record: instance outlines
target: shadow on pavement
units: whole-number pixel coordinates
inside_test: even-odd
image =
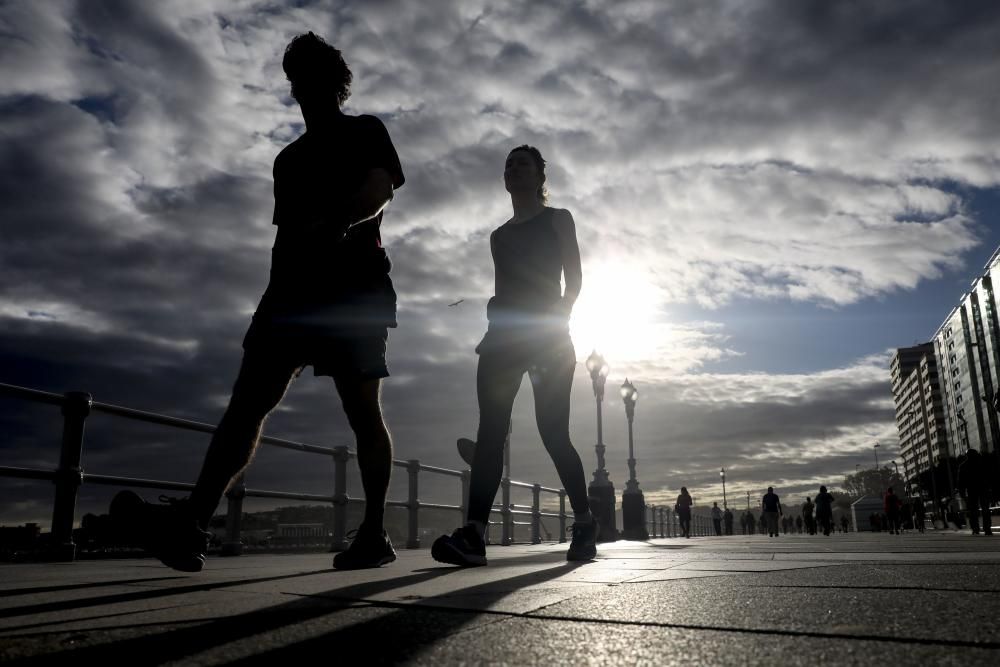
[[[8,661],[13,665],[59,664],[63,661],[86,664],[101,664],[141,656],[143,664],[157,664],[180,660],[220,645],[243,640],[250,641],[255,636],[341,612],[376,594],[428,581],[461,570],[448,567],[395,578],[330,589],[282,604],[242,614],[201,622],[194,626],[92,646],[87,646]],[[255,655],[250,661],[276,665],[287,659],[315,660],[318,655],[343,656],[347,645],[373,652],[363,662],[394,662],[443,637],[459,631],[475,617],[468,609],[433,608],[434,602],[459,595],[477,596],[477,607],[485,607],[520,588],[562,576],[582,563],[563,563],[563,565],[465,588],[457,588],[439,596],[424,598],[418,606],[373,603],[364,605],[394,608],[391,612],[380,617],[340,628],[324,635]],[[218,584],[165,590],[163,596],[218,588]],[[244,580],[224,584],[230,586],[260,580]],[[122,596],[106,596],[116,601]]]

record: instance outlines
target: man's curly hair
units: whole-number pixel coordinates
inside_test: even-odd
[[[285,49],[282,65],[287,78],[291,84],[291,95],[300,103],[305,99],[333,93],[341,107],[350,96],[352,74],[340,51],[311,32],[294,37]]]

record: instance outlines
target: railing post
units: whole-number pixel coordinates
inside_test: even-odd
[[[59,464],[54,482],[56,486],[54,498],[51,532],[54,545],[54,558],[63,561],[75,561],[75,544],[73,540],[73,528],[78,490],[83,481],[83,473],[81,462],[85,421],[91,410],[92,398],[90,394],[85,392],[66,392],[61,410],[64,417],[64,423]]]
[[[461,520],[463,524],[469,520],[467,516],[470,488],[471,471],[466,469],[461,472],[461,483],[462,487],[460,504],[461,508]]]
[[[566,491],[563,489],[559,489],[559,527],[560,535],[559,542],[563,544],[566,540]]]
[[[541,484],[535,483],[532,489],[532,510],[531,533],[531,544],[538,544],[541,542],[540,527],[540,502]]]
[[[510,505],[510,480],[507,476],[501,480],[502,494],[502,507],[501,512],[502,522],[501,545],[506,546],[513,544],[512,525],[512,517]]]
[[[407,461],[408,479],[408,537],[406,547],[409,549],[416,549],[420,547],[419,532],[419,509],[418,478],[420,470],[420,461],[412,459]]]
[[[226,528],[227,540],[222,546],[221,555],[226,556],[237,556],[242,555],[241,528],[243,509],[243,500],[246,494],[245,477],[241,474],[234,482],[232,486],[225,494],[228,500]]]
[[[334,447],[333,462],[334,460],[333,535],[331,550],[336,551],[341,551],[347,548],[345,536],[346,532],[346,509],[348,502],[346,479],[347,465],[349,458],[348,448],[344,446]]]

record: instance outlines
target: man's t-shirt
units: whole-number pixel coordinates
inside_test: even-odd
[[[815,499],[816,513],[818,517],[821,516],[832,514],[832,506],[834,499],[833,495],[828,492],[822,492],[817,495]]]
[[[768,493],[763,496],[763,507],[766,512],[779,512],[779,496],[773,493]]]
[[[275,212],[273,222],[278,228],[272,255],[270,282],[258,310],[276,314],[323,309],[322,324],[333,326],[395,326],[395,295],[389,275],[390,263],[381,243],[380,228],[382,214],[347,229],[339,222],[371,170],[382,167],[390,174],[394,190],[405,181],[396,151],[382,122],[374,116],[344,116],[338,118],[326,132],[304,134],[280,152],[274,163]]]

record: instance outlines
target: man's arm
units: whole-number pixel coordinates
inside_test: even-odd
[[[388,170],[381,168],[375,168],[368,171],[363,182],[355,194],[343,202],[337,214],[309,225],[308,229],[313,230],[332,226],[338,228],[345,234],[351,227],[376,217],[394,197],[392,177]]]

